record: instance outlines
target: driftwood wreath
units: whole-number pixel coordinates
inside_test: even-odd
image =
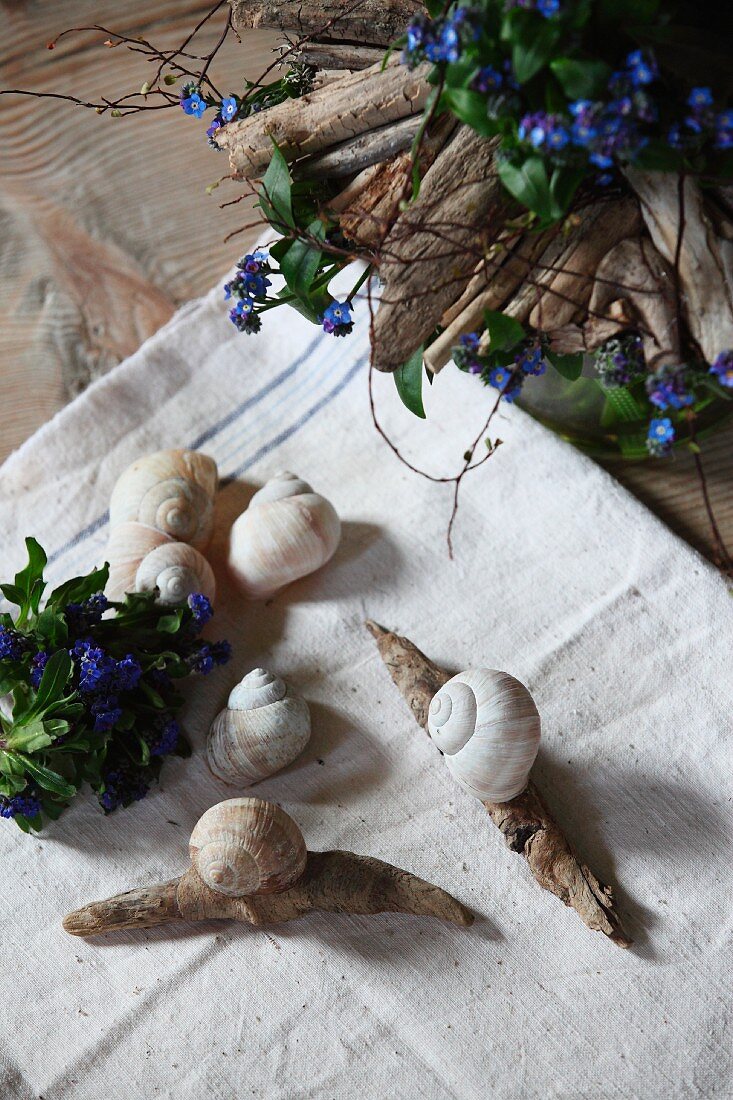
[[[371,253],[385,287],[373,327],[375,367],[389,372],[403,365],[439,325],[443,331],[424,353],[431,370],[441,370],[461,335],[476,328],[486,310],[498,310],[545,333],[552,347],[562,353],[594,349],[614,333],[636,326],[641,329],[649,368],[680,363],[681,340],[692,341],[708,363],[733,343],[733,187],[726,185],[702,191],[701,181],[665,172],[626,171],[629,193],[593,199],[581,194],[569,224],[557,224],[542,235],[511,224],[524,213],[503,188],[496,167],[497,140],[484,138],[448,116],[427,124],[427,139],[420,151],[422,185],[416,201],[401,209],[412,188],[412,142],[430,92],[427,64],[410,71],[394,53],[384,64],[384,50],[424,7],[413,0],[367,0],[350,4],[231,0],[234,26],[241,31],[257,27],[278,28],[295,40],[295,57],[320,70],[349,70],[302,98],[288,101],[221,128],[214,140],[228,153],[232,172],[238,179],[260,179],[272,158],[273,140],[301,177],[348,177],[349,183],[332,206],[347,239]],[[436,283],[435,271],[448,267],[450,275]]]
[[[729,16],[721,7],[666,0],[444,0],[218,0],[175,50],[102,27],[69,29],[101,32],[106,47],[124,46],[149,63],[141,91],[93,102],[54,91],[53,96],[114,116],[171,108],[206,121],[209,144],[228,155],[229,171],[218,180],[243,180],[247,190],[224,206],[256,193],[261,213],[283,238],[268,250],[244,256],[226,290],[232,322],[245,334],[259,332],[266,310],[291,305],[335,337],[349,335],[358,298],[368,300],[373,369],[393,373],[404,404],[422,416],[423,366],[431,379],[450,359],[499,392],[456,474],[439,477],[407,464],[426,477],[454,485],[454,511],[462,477],[496,452],[488,430],[501,400],[521,399],[524,382],[551,367],[567,381],[589,383],[598,406],[599,432],[624,456],[667,455],[674,444],[689,447],[697,467],[719,564],[733,569],[709,503],[699,444],[705,429],[721,421],[733,396],[733,122]],[[283,37],[278,55],[264,73],[229,93],[213,82],[216,56],[230,32],[239,35],[256,28],[276,29]],[[343,302],[333,299],[329,281],[355,259],[369,266]],[[197,36],[209,29],[215,44],[203,53]],[[399,458],[406,461],[373,415],[375,424]],[[21,89],[3,89],[4,94],[50,95]],[[270,274],[284,278],[285,288],[273,288]]]

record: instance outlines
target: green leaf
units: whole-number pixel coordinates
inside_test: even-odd
[[[23,791],[28,783],[24,776],[9,775],[4,774],[0,781],[0,791],[7,796],[12,796]]]
[[[17,753],[18,758],[24,765],[26,773],[45,789],[66,799],[72,798],[76,793],[76,788],[55,771],[37,763],[30,757]]]
[[[136,734],[140,749],[140,759],[139,763],[143,766],[147,766],[150,762],[150,748],[147,742],[141,734]]]
[[[259,194],[259,206],[263,211],[268,222],[279,231],[296,228],[293,216],[292,203],[292,179],[288,165],[281,151],[273,140],[273,156],[263,179]]]
[[[568,211],[572,200],[578,187],[587,174],[585,168],[556,167],[553,171],[550,181],[550,192],[552,200],[552,217],[560,220]]]
[[[24,774],[24,770],[22,765],[18,759],[10,753],[4,750],[0,750],[0,772],[6,776],[18,776],[22,778]]]
[[[281,272],[289,289],[300,298],[306,299],[324,257],[322,250],[309,241],[297,239],[290,246],[279,261]],[[308,235],[321,242],[325,239],[325,224],[319,219],[315,219],[307,228]]]
[[[515,39],[512,52],[512,65],[516,79],[521,85],[531,80],[550,59],[554,48],[560,36],[560,29],[557,23],[547,20],[538,28],[535,21],[523,29],[518,39]]]
[[[598,60],[576,60],[568,58],[557,58],[550,63],[550,67],[560,83],[569,100],[595,98],[605,91],[612,70],[605,62]]]
[[[495,119],[489,117],[486,97],[478,92],[465,88],[449,88],[444,91],[441,101],[441,106],[447,106],[457,118],[483,136],[491,136],[497,133],[499,128]]]
[[[517,320],[497,311],[485,311],[484,316],[486,327],[489,333],[489,349],[490,353],[509,351],[526,338],[526,334],[523,327]]]
[[[514,198],[544,221],[551,220],[553,205],[549,182],[544,162],[541,157],[533,155],[528,157],[520,164],[516,165],[509,161],[501,161],[498,166],[498,174],[505,187]]]
[[[583,367],[583,353],[563,355],[551,352],[545,352],[544,356],[561,376],[569,381],[574,382],[581,376]]]
[[[0,590],[8,601],[21,608],[25,599],[25,591],[17,585],[6,583],[0,585]]]
[[[48,644],[48,648],[55,649],[66,644],[68,640],[68,626],[62,614],[50,607],[46,607],[39,615],[36,622],[36,629],[38,633]]]
[[[423,346],[421,345],[404,364],[394,372],[394,378],[397,391],[404,405],[416,416],[422,419],[426,418],[422,398],[423,356]]]
[[[55,607],[62,608],[71,603],[80,603],[87,599],[91,596],[104,591],[109,575],[109,565],[105,563],[101,568],[94,570],[88,574],[70,579],[59,586],[52,591],[47,601],[46,607]]]
[[[183,607],[179,607],[177,611],[167,615],[162,615],[155,625],[155,629],[162,634],[176,634],[180,628],[180,621],[183,617]]]
[[[45,585],[43,578],[43,572],[47,562],[46,554],[38,542],[33,537],[27,537],[25,541],[28,557],[28,563],[14,578],[16,588],[24,594],[23,600],[19,605],[21,609],[21,616],[20,621],[25,621],[29,613],[36,614]]]
[[[6,744],[9,751],[35,752],[52,744],[54,738],[48,734],[40,717],[36,717],[25,723],[13,727],[6,738]]]
[[[64,689],[72,670],[72,660],[67,651],[63,649],[53,654],[49,659],[44,669],[33,707],[33,712],[39,712],[44,709],[50,704],[58,701],[63,697]]]

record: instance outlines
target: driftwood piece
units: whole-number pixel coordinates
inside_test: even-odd
[[[465,304],[457,317],[450,310],[447,328],[428,349],[425,360],[432,371],[437,372],[450,359],[451,351],[462,334],[481,326],[484,310],[501,310],[522,323],[548,334],[555,330],[584,320],[594,288],[594,275],[604,256],[621,240],[640,229],[641,221],[637,203],[631,199],[615,203],[601,202],[584,207],[566,221],[563,227],[556,227],[542,234],[527,235],[493,275],[491,255],[486,261],[484,286],[472,301]],[[480,275],[475,275],[470,285],[476,287],[480,282]],[[461,300],[465,303],[470,291],[470,286]]]
[[[621,925],[611,888],[601,883],[587,866],[579,861],[543,801],[531,779],[525,791],[507,803],[483,803],[493,822],[500,830],[509,848],[524,857],[537,882],[574,910],[590,929],[601,932],[622,948],[632,945]],[[381,657],[419,725],[426,730],[430,700],[451,677],[432,662],[407,639],[386,630],[372,621],[367,621],[367,627],[377,643]]]
[[[393,225],[401,201],[410,194],[412,173],[412,151],[405,151],[379,164],[366,169],[339,195],[330,203],[331,209],[339,213],[339,223],[344,235],[363,248],[378,249]],[[421,141],[418,160],[420,173],[425,173],[448,141],[456,126],[454,118],[446,113],[432,125]]]
[[[377,859],[340,851],[319,853],[309,852],[305,872],[296,884],[285,892],[244,897],[232,897],[216,892],[203,883],[193,868],[177,879],[162,884],[130,891],[80,908],[63,918],[63,927],[70,935],[93,936],[126,929],[147,928],[171,922],[228,919],[263,927],[293,920],[314,911],[360,915],[393,912],[432,917],[467,927],[474,919],[470,911],[445,891],[407,872]]]
[[[631,186],[639,198],[643,217],[655,246],[674,271],[676,254],[680,252],[678,268],[683,316],[691,335],[706,362],[712,362],[719,352],[733,347],[733,242],[718,235],[707,209],[698,182],[686,176],[682,188],[675,174],[659,172],[651,173],[628,168],[625,174]]]
[[[297,60],[301,63],[309,65],[318,70],[342,70],[359,71],[381,62],[384,55],[384,49],[345,43],[315,42],[307,41],[297,52]]]
[[[421,116],[414,115],[369,131],[330,149],[324,153],[312,158],[308,158],[297,165],[293,173],[296,178],[338,178],[352,175],[374,164],[388,159],[411,145],[422,121]]]
[[[309,0],[305,3],[301,0],[229,0],[232,10],[233,25],[239,32],[255,28],[272,28],[282,30],[294,35],[313,35],[320,39],[342,39],[372,45],[388,45],[401,34],[413,16],[425,10],[420,0]]]
[[[431,334],[446,308],[462,293],[476,266],[477,256],[485,247],[484,240],[493,241],[503,227],[510,203],[496,173],[494,162],[496,139],[487,140],[461,125],[425,175],[417,199],[400,215],[384,241],[380,274],[385,286],[374,326],[374,363],[379,370],[392,371],[401,366],[418,346]]]
[[[392,57],[382,71],[381,63],[360,72],[350,73],[298,99],[289,100],[242,120],[225,125],[214,135],[217,145],[228,152],[231,169],[236,178],[260,178],[270,163],[274,141],[288,161],[324,150],[375,128],[419,112],[425,104],[430,89],[425,80],[430,67],[423,65],[411,71],[400,64],[398,57]]]
[[[535,262],[541,255],[557,229],[543,233],[521,235],[512,248],[504,248],[499,252],[491,251],[488,257],[480,262],[479,268],[461,298],[446,311],[440,322],[444,330],[425,350],[424,362],[433,373],[437,373],[451,358],[452,350],[458,343],[461,335],[483,328],[485,311],[499,311],[526,280]]]

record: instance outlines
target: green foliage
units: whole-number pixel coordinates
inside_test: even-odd
[[[173,681],[190,675],[210,649],[199,637],[198,621],[188,604],[161,612],[154,593],[129,594],[122,602],[107,603],[98,596],[109,577],[107,565],[54,588],[42,608],[46,555],[35,539],[27,538],[28,561],[10,584],[1,585],[4,596],[18,608],[14,614],[0,614],[4,657],[0,662],[0,690],[9,701],[0,715],[0,811],[25,831],[40,829],[44,819],[56,819],[86,781],[102,800],[111,768],[137,784],[102,803],[107,811],[141,796],[159,772],[165,752],[188,752],[183,740],[159,748],[160,732],[182,701]],[[82,681],[81,662],[88,642],[93,671],[99,670],[100,682]],[[46,664],[34,674],[34,660],[44,654]],[[98,724],[99,712],[105,713],[105,722]]]
[[[421,345],[404,364],[394,372],[394,378],[397,391],[403,403],[413,414],[422,419],[426,416],[424,409],[422,397],[423,363],[424,347]]]
[[[583,368],[583,353],[562,355],[549,351],[545,351],[545,358],[555,369],[562,377],[569,381],[575,381],[580,378]]]
[[[260,313],[287,302],[314,323],[318,323],[333,297],[328,290],[329,282],[350,262],[350,258],[328,247],[338,236],[337,229],[324,212],[325,201],[329,194],[324,183],[316,181],[294,181],[283,152],[273,143],[273,156],[259,190],[259,205],[271,226],[284,236],[269,249],[270,259],[279,265],[275,273],[283,276],[285,287],[258,309]]]

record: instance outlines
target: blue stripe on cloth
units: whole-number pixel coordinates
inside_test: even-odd
[[[362,366],[362,362],[357,360],[347,374],[325,395],[315,404],[297,421],[269,442],[261,447],[248,459],[227,476],[228,482],[239,476],[267,454],[280,445],[297,432],[309,421],[336,398],[348,384]]]
[[[272,380],[201,434],[189,444],[189,449],[196,450],[256,405],[266,396],[278,387],[295,373],[297,369],[305,363],[316,348],[323,333],[319,333],[303,354],[297,358],[294,362]]]
[[[251,457],[222,479],[228,483],[297,432],[343,391],[362,365],[362,361],[359,357],[344,377],[325,395],[321,398],[292,425],[280,433],[273,439],[259,448]],[[298,360],[235,410],[220,420],[214,428],[201,435],[188,446],[189,449],[195,449],[218,433],[251,408],[290,377],[301,364],[305,362],[314,349],[317,339]],[[109,509],[99,516],[48,556],[48,561],[51,565],[70,550],[75,548],[109,522]]]

